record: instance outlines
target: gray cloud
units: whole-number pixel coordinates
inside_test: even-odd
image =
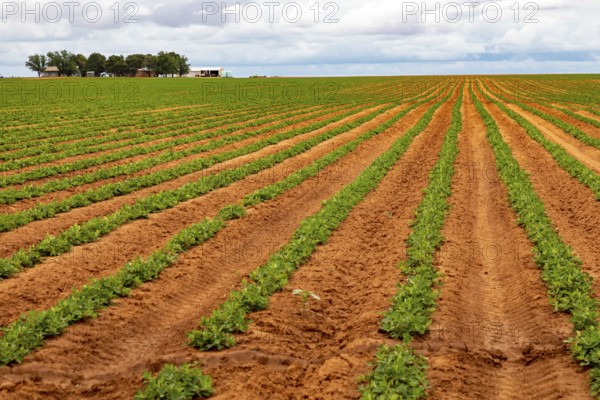
[[[461,18],[456,22],[457,14],[448,6],[437,22],[435,15],[424,13],[420,1],[414,3],[418,9],[413,11],[411,3],[388,0],[372,3],[348,0],[326,9],[324,0],[316,10],[313,1],[300,0],[296,2],[302,13],[298,21],[293,21],[294,13],[283,14],[284,1],[276,9],[271,22],[264,2],[239,1],[239,6],[253,19],[257,3],[263,16],[253,21],[244,20],[243,11],[238,24],[232,14],[228,14],[225,23],[221,22],[221,10],[209,9],[209,3],[196,1],[172,2],[151,0],[136,4],[137,8],[122,9],[126,2],[119,3],[118,16],[111,7],[114,1],[96,1],[102,11],[102,18],[92,23],[93,15],[77,16],[72,23],[65,17],[57,23],[27,21],[23,23],[19,14],[6,17],[6,22],[0,22],[0,49],[3,55],[0,66],[0,75],[33,75],[23,67],[28,54],[64,49],[87,54],[97,51],[107,54],[155,53],[161,50],[176,51],[187,55],[193,65],[216,64],[241,71],[268,70],[280,75],[277,71],[308,71],[307,74],[340,75],[364,74],[416,73],[438,68],[440,73],[496,71],[495,62],[507,72],[532,72],[528,68],[538,68],[540,72],[564,72],[563,67],[578,72],[597,72],[600,66],[597,50],[600,46],[600,4],[590,1],[545,0],[538,8],[524,8],[525,2],[519,3],[519,14],[509,8],[515,2],[497,1],[483,1],[474,11],[474,21],[469,21],[468,9],[463,7]],[[482,13],[487,3],[490,10],[498,5],[502,11],[502,18],[495,22],[486,21]],[[525,23],[524,19],[534,11],[538,23]],[[427,10],[434,10],[434,1],[427,1]],[[127,13],[138,22],[126,23]],[[203,20],[203,10],[212,12]],[[442,1],[440,9],[451,2]],[[228,2],[230,12],[235,2]]]

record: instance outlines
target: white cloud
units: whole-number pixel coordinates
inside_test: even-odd
[[[186,54],[193,65],[217,64],[250,74],[264,70],[280,75],[309,71],[313,74],[337,75],[407,73],[574,72],[598,72],[598,50],[600,46],[600,4],[590,1],[543,0],[538,9],[525,7],[526,1],[519,3],[518,23],[515,19],[514,1],[483,1],[474,9],[473,22],[469,21],[469,8],[460,1],[462,15],[456,24],[447,20],[459,18],[447,1],[441,1],[438,9],[448,11],[438,17],[430,12],[422,17],[421,0],[414,3],[383,0],[373,4],[351,0],[324,9],[325,1],[319,2],[318,15],[313,0],[296,0],[303,17],[292,23],[297,7],[288,6],[286,15],[283,11],[285,2],[272,9],[274,20],[269,20],[269,9],[264,2],[240,1],[240,23],[235,23],[235,15],[227,14],[225,23],[221,22],[221,12],[212,8],[212,3],[191,1],[182,2],[146,1],[124,10],[125,2],[116,3],[111,0],[95,0],[96,7],[83,12],[84,2],[76,8],[71,22],[65,9],[58,23],[44,22],[44,6],[50,1],[40,2],[41,22],[36,24],[34,14],[24,14],[22,8],[15,13],[3,2],[0,18],[0,50],[3,56],[0,62],[0,75],[33,75],[23,67],[28,55],[63,49],[85,54],[98,51],[107,55],[171,51]],[[263,15],[255,24],[244,20],[244,16],[254,18],[257,3]],[[495,16],[497,5],[502,9],[502,17],[495,23],[487,21]],[[538,23],[526,23],[522,20],[533,12]],[[427,1],[427,10],[435,10],[434,1]],[[102,17],[95,23],[96,9],[102,10]],[[127,14],[138,23],[124,23]],[[29,10],[36,9],[30,0],[26,4]],[[324,23],[327,16],[338,23]],[[489,11],[486,15],[482,14],[484,7]],[[118,13],[113,4],[119,4]],[[20,7],[21,1],[13,3]]]

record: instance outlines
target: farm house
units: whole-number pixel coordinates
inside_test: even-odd
[[[154,71],[146,67],[145,67],[138,69],[135,74],[134,77],[153,77],[156,75]]]
[[[58,67],[53,66],[49,66],[45,68],[44,69],[40,76],[43,77],[58,77],[59,75],[59,71]]]

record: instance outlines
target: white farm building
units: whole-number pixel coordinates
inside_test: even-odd
[[[185,76],[190,77],[213,77],[217,78],[223,76],[223,71],[224,71],[222,67],[191,67],[189,73]]]

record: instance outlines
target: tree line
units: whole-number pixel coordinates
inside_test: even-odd
[[[57,67],[59,76],[70,76],[77,75],[78,71],[84,77],[88,71],[93,71],[96,76],[104,72],[113,74],[117,76],[134,76],[138,70],[144,68],[154,76],[163,75],[185,75],[191,70],[187,57],[174,52],[166,52],[162,51],[155,55],[151,54],[132,54],[127,56],[119,55],[111,55],[107,58],[102,54],[95,52],[86,57],[82,54],[75,54],[65,50],[39,54],[29,55],[25,66],[40,76],[47,66]]]

